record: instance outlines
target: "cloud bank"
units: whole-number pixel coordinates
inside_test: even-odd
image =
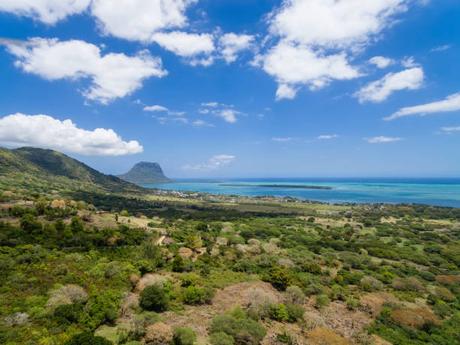
[[[111,129],[98,128],[93,130],[87,130],[79,128],[69,119],[62,121],[54,118],[48,115],[29,115],[20,113],[16,113],[0,118],[0,144],[15,147],[26,146],[30,146],[53,149],[70,153],[74,153],[83,155],[106,156],[115,156],[135,154],[143,152],[143,147],[136,141],[125,141],[115,132]]]

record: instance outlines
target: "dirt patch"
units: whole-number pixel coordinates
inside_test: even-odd
[[[382,310],[385,303],[398,304],[399,300],[394,296],[392,294],[383,292],[377,293],[370,293],[365,295],[361,297],[360,302],[364,310],[370,313],[374,317],[378,316]]]
[[[333,302],[321,310],[316,309],[313,305],[314,303],[314,299],[310,299],[307,303],[306,310],[305,319],[313,325],[324,328],[325,327],[330,329],[342,336],[346,338],[351,338],[363,332],[366,327],[373,321],[373,318],[367,313],[357,310],[349,310],[343,302]]]
[[[195,306],[186,306],[184,310],[179,313],[171,312],[166,312],[162,314],[162,319],[164,323],[173,327],[190,327],[197,333],[198,339],[198,343],[206,343],[207,333],[208,326],[214,316],[221,314],[238,306],[245,307],[250,304],[252,295],[254,290],[260,289],[272,294],[281,300],[281,294],[270,285],[270,284],[258,281],[259,282],[244,282],[230,286],[218,291],[214,297],[211,305]]]

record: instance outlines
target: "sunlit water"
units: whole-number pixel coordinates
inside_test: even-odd
[[[147,185],[144,187],[180,191],[202,192],[216,194],[251,196],[265,196],[288,197],[332,203],[413,203],[443,206],[460,207],[460,179],[237,179],[233,180],[178,180],[172,183]],[[330,187],[330,190],[322,189],[299,189],[298,185]],[[276,185],[276,187],[264,186],[260,185]],[[289,187],[293,185],[298,188]]]

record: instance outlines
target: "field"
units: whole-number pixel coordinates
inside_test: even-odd
[[[167,344],[184,345],[201,344],[224,345],[297,344],[460,344],[460,210],[410,205],[332,205],[303,202],[290,199],[221,197],[200,194],[180,195],[163,192],[133,193],[82,192],[79,188],[45,192],[43,186],[33,194],[26,188],[8,187],[2,186],[0,209],[0,344]]]

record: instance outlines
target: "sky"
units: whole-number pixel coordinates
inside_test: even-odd
[[[140,161],[159,162],[168,176],[177,178],[200,177],[460,177],[460,1],[454,0],[142,0],[0,0],[0,146],[7,147],[33,146],[59,150],[105,173],[121,174]]]

